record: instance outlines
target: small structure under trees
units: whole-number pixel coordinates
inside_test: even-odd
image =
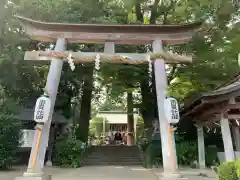
[[[23,136],[22,136],[24,143],[21,147],[32,147],[32,142],[29,141],[33,140],[34,134],[31,133],[34,131],[34,127],[36,126],[36,122],[34,120],[33,122],[34,110],[33,108],[22,108],[19,110],[19,114],[15,115],[15,118],[21,121],[23,133]],[[62,132],[61,131],[70,121],[66,118],[59,112],[54,112],[53,115],[52,119],[52,123],[51,130],[50,129],[51,136],[55,136],[55,135],[58,131]],[[49,142],[50,144],[53,142]]]
[[[72,70],[74,70],[74,63],[90,63],[95,62],[95,66],[98,71],[101,62],[112,63],[137,64],[141,64],[145,63],[152,67],[152,61],[154,64],[154,72],[155,76],[157,99],[162,150],[164,171],[169,175],[169,172],[175,172],[174,159],[176,159],[173,154],[175,146],[173,144],[172,137],[174,133],[171,129],[171,127],[165,114],[164,101],[166,97],[165,93],[167,86],[167,82],[165,68],[165,63],[187,63],[191,62],[191,58],[186,57],[173,54],[163,51],[163,44],[183,44],[189,42],[194,34],[200,27],[203,22],[199,22],[182,25],[111,25],[89,24],[48,23],[33,20],[21,17],[17,17],[26,33],[31,39],[49,43],[56,43],[54,51],[36,51],[26,52],[25,56],[25,60],[45,61],[51,61],[50,67],[45,88],[47,89],[51,103],[51,109],[49,119],[46,123],[38,125],[36,131],[28,167],[28,169],[24,176],[42,176],[43,161],[45,156],[46,148],[49,136],[49,128],[51,123],[52,115],[57,94],[63,63],[67,60]],[[115,53],[115,44],[151,44],[154,52],[145,53],[141,54],[137,53]],[[66,51],[66,45],[72,43],[104,44],[104,53],[96,52],[89,53],[77,52],[72,52]],[[128,128],[134,128],[133,124],[129,124]],[[128,129],[128,132],[133,132],[132,129]],[[128,123],[134,123],[132,121]]]
[[[235,160],[235,156],[233,142],[235,143],[236,151],[240,151],[240,116],[240,73],[233,78],[229,81],[223,84],[218,88],[214,91],[200,94],[191,98],[184,103],[184,108],[181,113],[181,119],[184,120],[184,119],[194,121],[195,125],[197,129],[198,141],[199,163],[200,167],[205,168],[205,157],[204,134],[204,126],[207,132],[212,131],[216,131],[216,128],[221,127],[222,136],[223,140],[225,156],[225,161],[231,161]],[[234,138],[231,137],[233,133]]]
[[[106,127],[105,120],[103,123],[103,132],[104,136],[109,136],[113,136],[110,138],[114,138],[113,137],[116,132],[120,132],[122,135],[129,132],[127,132],[128,128],[128,116],[127,112],[121,111],[100,111],[97,115],[96,117],[101,117],[105,119],[109,127],[107,128],[109,129],[104,128]],[[136,113],[133,114],[134,118],[134,128],[132,133],[136,141],[136,131],[138,116]],[[113,133],[110,135],[109,134],[109,133]]]
[[[21,108],[20,107],[19,114],[14,115],[17,120],[21,121],[21,140],[20,138],[21,146],[21,152],[29,152],[29,148],[33,147],[32,146],[33,141],[34,137],[36,123],[33,119],[34,113],[34,108],[33,108],[27,107],[29,108]],[[62,134],[65,128],[69,123],[70,121],[66,118],[59,112],[54,112],[53,114],[51,126],[50,131],[50,137],[48,142],[47,151],[47,156],[46,160],[51,162],[52,161],[53,151],[53,147],[56,142],[56,137],[61,134]]]

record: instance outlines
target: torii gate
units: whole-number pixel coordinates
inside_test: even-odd
[[[46,84],[46,88],[50,90],[51,107],[49,119],[47,123],[43,124],[38,124],[35,134],[27,171],[22,176],[16,179],[24,179],[37,177],[37,179],[51,179],[43,175],[42,169],[44,165],[44,160],[49,137],[50,125],[58,89],[62,68],[64,61],[69,61],[69,58],[76,63],[83,63],[94,62],[97,56],[102,62],[113,63],[138,64],[147,63],[154,59],[154,68],[157,96],[160,129],[164,172],[164,174],[173,174],[175,167],[172,162],[171,152],[176,151],[174,146],[175,142],[172,143],[169,131],[170,126],[165,115],[164,107],[165,93],[167,86],[165,67],[165,63],[187,63],[191,62],[191,58],[185,57],[163,52],[163,43],[170,44],[181,44],[189,42],[195,32],[200,29],[202,22],[198,22],[190,24],[180,25],[114,25],[80,24],[54,23],[49,23],[37,21],[23,17],[17,16],[26,33],[31,39],[46,42],[56,43],[54,51],[47,51],[43,52],[37,51],[26,52],[24,60],[47,61],[51,62]],[[70,58],[69,52],[65,52],[67,43],[79,43],[104,44],[104,53],[95,53],[72,52]],[[130,53],[115,53],[115,44],[152,44],[153,53],[132,54]]]

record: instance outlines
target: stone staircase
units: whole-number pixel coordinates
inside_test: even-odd
[[[139,150],[137,146],[94,146],[89,155],[83,160],[82,165],[83,166],[99,166],[103,165],[108,166],[137,166],[142,165],[142,161],[141,159]]]

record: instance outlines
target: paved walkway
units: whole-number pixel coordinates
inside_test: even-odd
[[[140,167],[127,167],[107,166],[91,166],[87,167],[82,167],[78,169],[46,168],[44,170],[46,174],[51,174],[52,176],[52,180],[102,180],[100,179],[109,180],[158,180],[158,176],[157,176],[161,171],[160,169],[148,170],[144,168]],[[183,171],[180,172],[183,172],[184,178],[182,179],[197,180],[217,180],[213,173],[209,173],[212,171],[206,171],[208,172],[204,174],[210,174],[210,177],[206,177],[198,176],[196,172],[198,170],[187,170]],[[3,180],[14,180],[15,177],[21,176],[25,169],[24,167],[19,167],[11,171],[7,171],[1,172],[0,170],[0,179]]]
[[[121,179],[128,180],[157,180],[157,179],[156,175],[152,172],[145,169],[141,167],[125,167],[105,166],[101,166],[97,167],[93,166],[88,166],[90,167],[82,167],[77,169],[55,168],[45,168],[45,170],[44,170],[46,174],[51,174],[52,176],[52,180],[102,180],[100,179],[109,180],[123,180]],[[0,173],[0,179],[3,180],[14,180],[15,177],[23,175],[22,174],[23,171],[24,173],[25,168],[21,167],[19,167],[14,170],[1,172]]]
[[[53,180],[77,180],[81,179],[86,180],[102,180],[100,179],[109,180],[123,180],[121,179],[128,180],[126,179],[133,180],[157,180],[157,178],[154,174],[154,173],[147,170],[141,167],[142,168],[136,167],[137,168],[131,167],[116,167],[112,166],[106,167],[102,166],[98,167],[91,166],[89,167],[84,167],[77,169],[67,170],[64,174],[53,176]]]
[[[210,169],[199,169],[183,168],[179,168],[179,171],[181,175],[183,177],[179,179],[197,180],[218,180],[218,178],[215,172],[214,172]],[[149,171],[152,171],[158,178],[160,175],[163,171],[163,169],[152,169]]]

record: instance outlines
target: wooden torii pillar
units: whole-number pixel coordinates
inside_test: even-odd
[[[58,89],[63,63],[66,59],[69,52],[65,52],[67,43],[84,43],[105,44],[104,53],[89,53],[77,52],[71,53],[75,63],[82,63],[93,62],[97,54],[101,56],[101,62],[133,64],[148,63],[150,59],[155,61],[154,71],[156,79],[157,100],[158,104],[159,120],[161,135],[164,174],[172,176],[171,172],[175,172],[175,167],[172,166],[170,154],[170,147],[175,147],[169,145],[170,139],[168,131],[168,121],[165,116],[164,107],[165,92],[167,87],[165,68],[165,63],[186,63],[192,61],[187,58],[167,53],[163,53],[163,43],[172,44],[181,44],[186,43],[191,40],[193,33],[200,28],[202,22],[183,25],[106,25],[84,24],[50,23],[42,22],[18,16],[20,22],[26,33],[31,39],[46,42],[57,43],[53,52],[37,52],[39,51],[26,52],[24,60],[49,61],[50,59],[51,63],[46,83],[46,87],[50,92],[50,98],[52,102],[51,108],[51,112],[48,123],[36,125],[37,127],[33,143],[27,171],[22,176],[16,179],[39,179],[50,179],[50,177],[46,177],[42,172],[48,139],[51,120]],[[118,53],[114,54],[114,44],[152,44],[153,48],[153,53],[134,54],[126,53]]]

